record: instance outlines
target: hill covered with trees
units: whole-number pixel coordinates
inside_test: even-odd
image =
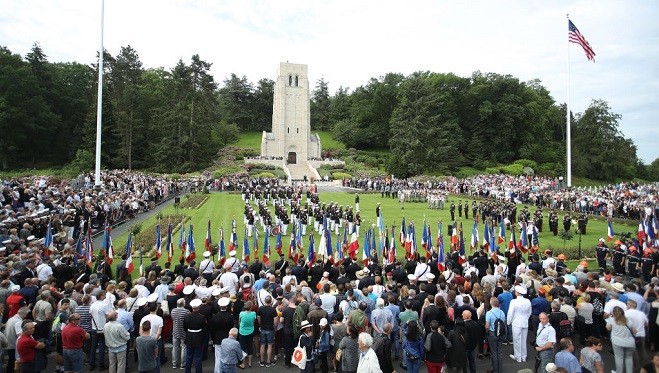
[[[540,81],[521,82],[513,76],[476,72],[469,77],[460,77],[450,73],[417,72],[407,76],[394,73],[371,79],[364,85],[353,89],[342,87],[330,95],[327,82],[321,79],[314,86],[311,103],[312,129],[329,131],[348,148],[388,151],[387,171],[401,177],[427,173],[455,173],[459,168],[490,169],[522,159],[536,165],[536,172],[549,175],[563,175],[565,160],[565,105],[556,103]],[[235,142],[241,132],[270,130],[274,81],[265,78],[253,83],[233,73],[219,84],[210,72],[211,63],[194,54],[187,63],[181,59],[173,68],[144,68],[136,50],[127,45],[115,56],[105,53],[103,101],[103,167],[140,169],[162,172],[189,172],[209,167],[222,147]],[[38,43],[24,58],[0,46],[0,164],[3,170],[30,167],[75,165],[83,169],[93,164],[96,114],[97,66],[70,62],[51,63]],[[646,166],[639,161],[634,143],[618,130],[620,117],[604,100],[593,100],[585,112],[572,114],[573,175],[599,180],[634,179],[658,180],[659,176],[659,159]]]

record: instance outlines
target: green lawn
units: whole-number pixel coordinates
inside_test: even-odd
[[[438,221],[443,221],[445,247],[449,248],[449,238],[446,232],[450,217],[448,207],[444,210],[428,210],[425,203],[406,203],[403,211],[396,199],[381,199],[379,194],[362,194],[360,206],[363,221],[362,232],[369,226],[375,224],[375,209],[377,202],[381,202],[383,215],[386,225],[390,231],[392,223],[396,228],[396,237],[398,237],[402,217],[406,218],[407,223],[414,221],[417,232],[418,251],[422,253],[421,234],[424,218],[431,227],[433,244],[436,244]],[[213,193],[199,209],[180,209],[180,213],[189,216],[190,220],[186,225],[193,223],[196,249],[199,259],[205,249],[204,243],[208,218],[211,220],[213,242],[217,244],[219,240],[219,230],[222,225],[225,229],[225,244],[228,245],[231,221],[234,216],[237,222],[239,244],[242,245],[244,227],[243,222],[243,203],[238,194]],[[578,236],[567,242],[566,249],[563,251],[563,240],[553,236],[547,229],[539,235],[540,249],[554,249],[555,255],[563,252],[571,259],[578,259]],[[594,248],[599,237],[606,237],[606,221],[591,219],[588,224],[587,235],[582,236],[582,257],[594,257]],[[354,194],[338,192],[334,193],[321,193],[321,202],[335,201],[342,205],[354,204]],[[468,255],[471,230],[473,222],[471,215],[469,221],[463,220],[464,237]],[[120,252],[125,246],[127,235],[113,237],[116,250]],[[166,235],[167,215],[175,213],[174,207],[169,207],[164,210],[163,231]],[[635,225],[625,226],[618,224],[614,226],[614,231],[634,231]],[[143,223],[144,228],[156,223],[156,218],[152,217]],[[284,252],[288,247],[290,238],[283,238]],[[397,242],[397,257],[402,258],[402,250]],[[270,247],[274,254],[274,238],[271,236]],[[483,224],[479,224],[480,240],[482,240]],[[262,250],[264,237],[261,233],[259,248]],[[174,242],[178,244],[178,232],[174,233]],[[179,250],[175,248],[175,261],[179,256]],[[363,234],[360,238],[360,247],[363,246]],[[165,255],[160,259],[163,263],[167,260]],[[304,240],[306,248],[308,242],[308,236]],[[332,236],[335,243],[336,236]],[[319,237],[315,237],[318,244]],[[547,218],[544,225],[547,227]]]
[[[254,149],[260,151],[262,135],[262,132],[241,132],[238,142],[232,145],[240,147],[245,147]],[[342,143],[333,139],[331,132],[327,131],[316,131],[312,130],[311,133],[318,133],[321,139],[321,144],[323,149],[334,148],[345,149],[345,145]]]

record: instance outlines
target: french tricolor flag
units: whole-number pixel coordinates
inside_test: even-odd
[[[614,238],[615,234],[612,224],[612,222],[611,218],[608,219],[607,234],[607,241],[611,241]]]

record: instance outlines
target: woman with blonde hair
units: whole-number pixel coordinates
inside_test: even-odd
[[[616,367],[615,371],[618,373],[633,373],[633,357],[635,348],[634,329],[629,327],[623,309],[617,306],[613,309],[612,314],[606,321],[606,327],[610,332]]]

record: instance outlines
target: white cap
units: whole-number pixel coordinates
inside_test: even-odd
[[[363,268],[363,273],[367,274],[370,273],[370,270],[366,267]]]
[[[12,240],[11,239],[7,239],[7,240],[2,241],[2,244],[6,244],[4,245],[12,243]]]
[[[518,293],[523,295],[527,294],[527,292],[526,288],[520,285],[518,285],[514,287],[514,291]]]
[[[547,373],[552,373],[556,372],[557,367],[553,362],[552,364],[551,362],[546,365],[545,369]]]
[[[235,257],[236,256],[236,252],[235,250],[231,250],[229,253],[229,254],[231,257]]]
[[[417,280],[417,277],[416,276],[412,274],[408,274],[407,278],[408,278],[409,281],[413,281]]]
[[[152,294],[150,294],[146,299],[148,303],[158,302],[158,294],[154,293]]]
[[[198,308],[202,303],[203,302],[199,299],[195,299],[190,302],[190,306],[193,308]]]
[[[219,296],[221,293],[221,288],[218,287],[212,290],[211,295],[215,297],[215,296]]]
[[[211,256],[211,253],[209,251],[205,251],[203,254],[204,257],[207,258]]]
[[[183,294],[188,295],[192,294],[195,288],[194,285],[186,285],[183,290]]]
[[[33,235],[31,235],[27,237],[27,241],[30,241],[35,240],[36,237]]]
[[[141,297],[136,300],[136,305],[139,307],[141,307],[147,304],[147,298]]]
[[[230,289],[227,285],[227,287],[220,288],[220,294],[227,293],[228,293]]]
[[[601,243],[605,242],[604,238],[599,238],[599,242],[603,242]]]
[[[321,318],[321,320],[319,322],[319,326],[326,326],[328,324],[328,320],[325,318]]]
[[[426,279],[430,281],[434,279],[435,279],[435,275],[431,273],[427,273],[429,274],[426,274]]]
[[[323,274],[323,277],[329,277],[329,272],[325,271]]]
[[[218,300],[218,304],[220,307],[224,307],[228,306],[230,302],[229,298],[223,297]]]
[[[13,292],[17,292],[20,291],[20,286],[18,285],[13,285],[11,288],[12,293]]]

